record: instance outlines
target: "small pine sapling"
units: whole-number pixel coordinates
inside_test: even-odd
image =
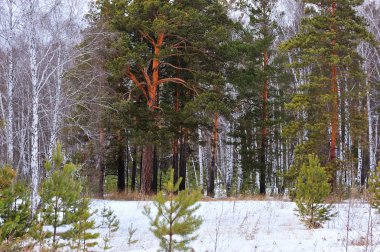
[[[138,229],[133,227],[133,223],[132,222],[129,228],[128,226],[128,244],[129,246],[138,242],[138,240],[133,239],[133,237],[135,233],[137,230]]]
[[[107,230],[105,235],[103,238],[103,245],[102,249],[105,251],[112,248],[110,244],[111,239],[114,233],[118,231],[120,222],[116,215],[115,215],[113,210],[111,208],[107,208],[104,206],[101,212],[102,221],[101,223],[101,227],[106,229]]]
[[[334,217],[336,213],[332,213],[332,204],[324,204],[324,199],[329,195],[330,189],[328,181],[328,177],[324,168],[320,166],[319,159],[314,155],[308,155],[308,164],[303,164],[297,179],[296,188],[296,202],[298,215],[306,227],[313,229],[322,227],[323,222],[327,221]]]
[[[60,152],[60,147],[58,147],[56,152],[53,153],[54,170],[48,178],[43,181],[41,188],[41,206],[39,212],[39,221],[41,224],[39,229],[40,233],[36,236],[42,241],[48,238],[51,238],[51,246],[53,250],[57,250],[60,247],[66,245],[59,242],[59,241],[64,232],[58,233],[58,228],[67,225],[72,225],[75,221],[75,207],[78,201],[80,201],[82,188],[80,181],[76,178],[75,174],[77,167],[71,163],[65,164],[62,168],[63,156]],[[49,174],[53,166],[49,161],[45,161],[45,168]],[[43,226],[50,226],[52,231],[44,231]]]
[[[185,250],[190,249],[186,246],[198,236],[192,235],[200,226],[203,220],[198,216],[193,215],[200,206],[195,204],[203,197],[199,189],[190,193],[187,189],[178,192],[180,183],[181,183],[181,177],[175,185],[174,182],[174,170],[170,170],[170,179],[164,184],[165,192],[159,192],[153,203],[157,210],[157,214],[154,216],[151,215],[151,207],[146,206],[143,213],[149,218],[151,226],[151,230],[156,237],[160,240],[160,245],[163,251],[170,251]],[[177,191],[179,195],[175,195]]]
[[[88,251],[89,248],[95,247],[98,243],[92,240],[99,238],[99,233],[93,232],[94,228],[96,230],[95,221],[92,217],[96,212],[91,212],[90,207],[90,198],[82,197],[78,202],[73,212],[72,218],[74,222],[71,226],[70,230],[66,232],[62,235],[62,238],[68,240],[72,242],[70,246],[72,250],[73,249],[77,251]]]
[[[369,181],[369,182],[370,202],[371,206],[375,209],[380,213],[380,163],[379,161],[378,165],[374,171],[372,172],[371,177]]]
[[[1,242],[0,251],[19,251],[21,242],[26,239],[28,231],[32,225],[32,221],[30,218],[30,202],[28,193],[26,189],[26,185],[16,181],[16,172],[10,167],[7,166],[0,169],[0,236]]]

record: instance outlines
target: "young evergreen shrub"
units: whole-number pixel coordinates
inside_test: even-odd
[[[55,170],[51,177],[46,179],[42,184],[41,203],[41,207],[39,213],[39,218],[43,225],[44,226],[51,226],[51,231],[42,231],[41,235],[46,238],[51,238],[51,247],[54,251],[66,244],[60,242],[60,240],[62,233],[58,233],[58,228],[68,225],[73,224],[75,220],[75,208],[76,204],[81,198],[81,186],[79,181],[73,176],[76,168],[74,164],[65,164],[63,168]]]
[[[114,213],[114,212],[111,208],[107,208],[104,206],[101,212],[102,221],[101,223],[101,227],[106,229],[107,230],[105,235],[103,238],[103,244],[102,249],[105,251],[111,249],[110,243],[113,233],[117,232],[119,228],[120,221]]]
[[[324,204],[324,199],[330,194],[330,187],[328,181],[328,177],[324,168],[320,166],[319,159],[314,155],[308,155],[308,164],[303,164],[297,179],[296,188],[296,202],[298,215],[305,226],[312,229],[321,227],[324,222],[335,216],[335,213],[332,213],[332,204]]]
[[[165,192],[159,192],[153,203],[157,209],[157,213],[155,216],[151,216],[151,208],[146,206],[143,213],[149,218],[151,226],[151,230],[156,237],[160,240],[160,246],[163,251],[184,251],[188,249],[187,245],[198,237],[192,234],[200,227],[202,220],[199,216],[194,215],[195,211],[199,209],[200,205],[194,205],[203,197],[199,189],[190,193],[187,189],[182,191],[178,192],[179,186],[182,180],[181,177],[175,185],[174,183],[174,170],[170,170],[170,179],[164,184]],[[179,195],[175,195],[177,191]]]
[[[63,164],[63,155],[61,152],[60,144],[57,149],[53,154],[53,163],[46,161],[45,166],[48,176],[42,183],[40,192],[41,198],[41,205],[38,211],[37,224],[33,236],[38,242],[40,248],[55,251],[59,248],[69,245],[79,251],[87,251],[88,247],[96,246],[96,242],[87,242],[90,240],[97,238],[98,234],[89,231],[95,229],[95,223],[91,218],[93,214],[90,211],[89,205],[90,203],[89,199],[84,196],[82,184],[77,174],[77,166],[71,163]]]
[[[375,170],[375,171],[372,172],[371,177],[369,181],[369,190],[371,194],[370,197],[370,203],[373,208],[377,209],[380,214],[380,161],[378,165]]]
[[[1,242],[0,251],[21,251],[21,242],[27,238],[27,233],[32,224],[32,220],[30,218],[30,203],[28,191],[26,190],[27,186],[21,183],[16,180],[16,172],[10,167],[7,166],[0,169],[0,236]]]
[[[62,238],[71,241],[70,248],[76,251],[87,251],[91,248],[96,246],[98,243],[93,240],[99,238],[99,233],[93,232],[94,228],[96,230],[95,221],[92,217],[96,212],[90,210],[90,199],[86,197],[82,197],[77,204],[73,212],[74,214],[72,217],[73,223],[70,228],[67,232],[63,233]]]

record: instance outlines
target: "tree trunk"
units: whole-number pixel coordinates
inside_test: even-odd
[[[137,162],[137,147],[138,146],[134,145],[133,150],[133,156],[132,167],[131,184],[131,188],[132,192],[135,192],[136,186],[136,178]]]
[[[32,90],[32,109],[31,107],[32,114],[31,137],[31,153],[30,157],[31,177],[31,202],[32,216],[36,212],[38,203],[38,194],[39,172],[39,159],[38,161],[39,147],[38,145],[39,141],[39,130],[38,132],[39,116],[38,110],[39,102],[38,81],[37,52],[36,45],[35,30],[33,26],[30,34],[29,43],[30,71]]]
[[[152,193],[152,189],[153,171],[153,159],[154,147],[152,143],[148,142],[146,142],[144,146],[143,153],[142,167],[141,182],[141,193],[147,195]]]
[[[368,128],[368,138],[369,158],[369,167],[371,172],[375,171],[376,165],[376,155],[375,140],[373,132],[373,124],[371,106],[370,91],[370,87],[368,83],[368,77],[366,77],[366,91],[367,108]]]
[[[362,150],[361,137],[359,137],[358,144],[358,155],[357,172],[357,182],[360,188],[362,185],[362,177],[363,165],[362,154]]]
[[[178,149],[178,139],[175,139],[173,142],[173,159],[172,166],[174,170],[174,183],[177,183],[179,177],[178,168],[179,168],[178,164],[179,160]]]
[[[266,78],[264,81],[262,96],[263,94],[262,116],[261,142],[260,155],[260,172],[259,187],[260,194],[265,195],[266,191],[266,147],[267,129],[267,125],[268,115],[267,111],[268,101],[268,81]],[[264,72],[268,64],[268,53],[266,50],[264,53]]]
[[[226,138],[225,155],[225,159],[224,157],[225,163],[225,168],[226,192],[229,198],[232,194],[232,182],[233,178],[234,158],[234,138],[229,135],[233,132],[233,124],[227,121],[226,124]]]
[[[53,97],[54,101],[54,106],[52,122],[51,136],[50,137],[48,151],[47,155],[50,162],[52,162],[52,154],[55,147],[57,143],[57,137],[60,119],[59,116],[61,104],[61,98],[62,76],[63,68],[64,67],[60,66],[60,50],[62,49],[59,49],[59,56],[57,60],[57,65],[58,65],[56,77],[57,78],[56,83],[55,96]]]
[[[239,147],[238,151],[237,149],[237,179],[236,190],[236,194],[239,196],[241,192],[242,185],[243,179],[243,174],[241,162],[241,152],[240,148],[242,147]]]
[[[153,155],[153,171],[152,188],[152,192],[156,193],[157,192],[158,180],[158,170],[159,168],[158,163],[158,159],[157,148],[158,147],[154,146]]]
[[[173,141],[173,159],[172,166],[174,170],[174,184],[176,184],[178,180],[179,176],[178,171],[179,166],[178,165],[179,160],[178,145],[178,138],[175,134],[174,138],[176,138]],[[179,94],[178,87],[176,87],[176,94],[175,98],[176,100],[175,107],[175,111],[178,112],[179,110]]]
[[[216,112],[215,111],[214,116],[213,132],[212,147],[211,164],[209,172],[209,179],[208,194],[210,197],[214,197],[215,181],[216,164],[217,160],[217,153],[218,133],[218,113]]]
[[[104,159],[105,145],[104,147],[105,141],[105,132],[103,128],[99,128],[99,144],[98,159],[99,179],[99,196],[100,198],[104,198],[104,188],[105,170],[105,164]]]
[[[139,173],[140,177],[139,182],[139,190],[140,188],[139,192],[141,193],[142,187],[142,182],[143,166],[143,159],[144,149],[145,148],[141,147],[140,160],[139,169],[140,167]]]
[[[338,126],[338,98],[337,75],[337,65],[333,62],[332,69],[331,87],[332,97],[332,103],[331,126],[331,140],[329,154],[329,159],[333,164],[334,162],[336,157],[336,153]],[[330,179],[330,184],[333,188],[333,186],[336,180],[336,174],[335,169],[332,169],[332,173]],[[335,1],[333,0],[332,5],[332,16],[335,16],[335,7],[336,9]],[[334,37],[332,44],[333,47],[337,46],[336,45],[336,40]],[[333,54],[336,58],[337,54],[334,48]],[[337,30],[334,26],[333,31]],[[332,25],[335,26],[335,24]]]
[[[127,137],[126,144],[126,151],[125,155],[126,157],[125,164],[125,168],[126,184],[125,186],[128,193],[129,189],[128,191],[129,181],[129,170],[130,154],[130,148],[128,143],[128,139]]]
[[[14,68],[13,45],[12,45],[14,37],[13,6],[14,5],[13,1],[8,1],[8,11],[9,17],[8,22],[9,30],[10,30],[8,38],[9,43],[8,60],[8,69],[6,78],[7,88],[7,107],[6,130],[7,154],[7,158],[6,162],[10,165],[14,165],[13,155],[14,149],[14,145],[13,136],[14,138],[13,125],[14,120],[13,103],[14,81],[15,81],[14,74],[15,73]]]
[[[181,140],[180,153],[181,151],[180,157],[180,161],[179,174],[182,179],[180,185],[179,184],[179,189],[180,191],[185,190],[186,184],[186,175],[187,159],[187,155],[186,151],[187,147],[187,133],[185,128],[183,131],[184,132],[182,138],[181,136]]]
[[[7,112],[6,131],[7,153],[7,163],[13,166],[13,134],[14,136],[13,129],[13,100],[14,78],[14,71],[13,52],[13,48],[11,48],[9,52],[8,61],[8,65],[7,88]]]
[[[125,157],[124,144],[122,134],[120,130],[118,132],[118,158],[117,181],[117,188],[119,193],[121,192],[125,192]]]
[[[202,191],[203,193],[204,185],[203,178],[204,174],[203,159],[203,148],[200,143],[202,140],[202,133],[200,128],[198,128],[199,141],[198,146],[198,154],[199,172],[199,183]]]

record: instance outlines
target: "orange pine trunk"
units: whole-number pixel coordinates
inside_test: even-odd
[[[161,33],[158,36],[157,41],[154,45],[154,55],[152,67],[152,80],[151,85],[147,85],[148,87],[148,100],[147,104],[149,108],[153,108],[156,104],[157,88],[159,84],[158,82],[159,80],[159,66],[160,62],[159,59],[161,51],[161,48],[163,44],[164,39],[164,35],[165,34]]]

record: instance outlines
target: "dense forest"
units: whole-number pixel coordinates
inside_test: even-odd
[[[0,165],[12,165],[20,179],[31,185],[32,207],[37,208],[39,185],[52,174],[44,168],[44,162],[53,160],[53,151],[59,142],[65,151],[64,160],[78,164],[92,196],[103,197],[109,192],[153,194],[162,189],[169,176],[169,169],[174,168],[174,183],[181,177],[180,189],[201,187],[205,195],[213,197],[260,194],[272,195],[290,193],[302,166],[310,154],[316,154],[327,171],[333,193],[347,193],[353,188],[366,189],[370,172],[375,169],[379,150],[379,92],[380,70],[379,42],[380,36],[380,7],[376,1],[320,0],[243,0],[239,1],[195,0],[97,0],[89,4],[79,1],[0,0]]]

